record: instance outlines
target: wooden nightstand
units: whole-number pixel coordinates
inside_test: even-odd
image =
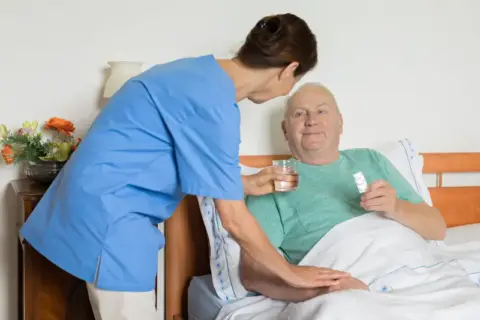
[[[60,269],[43,257],[19,237],[18,250],[18,288],[19,292],[18,303],[18,311],[19,319],[32,320],[94,320],[86,288],[85,283]],[[21,179],[10,182],[22,205],[22,211],[17,224],[17,232],[29,216],[47,189],[48,185],[37,183],[27,179]]]

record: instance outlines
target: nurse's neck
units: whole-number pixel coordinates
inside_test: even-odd
[[[218,59],[217,62],[220,66],[230,77],[234,83],[236,91],[236,101],[239,102],[254,93],[262,90],[271,79],[277,75],[279,71],[276,69],[253,69],[246,66],[236,59]]]

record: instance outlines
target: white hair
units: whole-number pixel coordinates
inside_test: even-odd
[[[285,117],[292,100],[296,94],[300,93],[303,89],[310,87],[321,89],[327,92],[330,94],[335,102],[336,109],[340,114],[340,111],[338,105],[337,105],[335,97],[331,91],[324,85],[320,82],[306,82],[306,83],[299,85],[297,89],[293,90],[292,91],[292,92],[288,97],[285,104],[284,109],[284,117]]]

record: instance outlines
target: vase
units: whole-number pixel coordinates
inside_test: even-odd
[[[143,64],[142,62],[126,61],[109,61],[108,63],[110,67],[110,74],[105,84],[104,93],[103,97],[108,98],[112,97],[114,93],[120,89],[124,84],[127,81],[131,78],[141,73]]]
[[[36,162],[26,162],[24,170],[25,175],[31,180],[40,182],[45,183],[51,183],[55,178],[64,166],[65,162],[51,161],[40,161]]]

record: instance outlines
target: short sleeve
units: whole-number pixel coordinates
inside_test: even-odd
[[[274,247],[278,249],[280,248],[284,238],[284,232],[280,214],[273,195],[269,194],[270,195],[258,196],[248,196],[245,198],[246,204],[248,209],[258,222]]]
[[[208,111],[204,110],[199,116],[193,115],[186,119],[184,123],[178,124],[172,133],[173,143],[181,191],[186,194],[209,197],[227,200],[243,200],[243,187],[239,162],[240,128],[240,117],[238,107],[231,105],[227,105],[221,110],[214,108]]]
[[[392,163],[384,156],[380,152],[375,152],[380,165],[385,175],[385,179],[392,185],[396,192],[398,198],[402,200],[407,201],[414,203],[420,203],[424,202],[423,198],[418,194],[410,184]]]

